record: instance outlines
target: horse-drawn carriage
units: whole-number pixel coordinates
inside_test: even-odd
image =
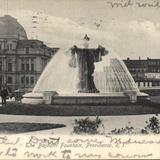
[[[29,89],[18,89],[14,91],[14,93],[15,101],[20,102],[21,102],[22,99],[24,94],[30,91]]]

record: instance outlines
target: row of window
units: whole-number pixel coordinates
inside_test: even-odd
[[[149,63],[147,64],[152,65],[160,65],[160,61],[149,61]]]
[[[28,54],[32,52],[32,48],[29,47],[25,47],[24,50],[26,54]],[[38,48],[35,49],[38,51]]]
[[[21,77],[21,84],[34,84],[35,80],[33,76],[29,77],[30,76],[25,76]]]
[[[156,82],[136,82],[138,85],[139,88],[140,86],[143,87],[141,86],[146,87],[159,86],[160,86],[160,82],[158,81]]]
[[[34,63],[29,64],[29,63],[24,64],[26,63],[21,63],[21,71],[29,71],[33,72],[35,68],[34,65]],[[8,64],[7,62],[7,71],[12,72],[13,70],[13,63],[9,62]],[[4,70],[3,69],[3,66],[1,60],[0,62],[0,71]]]
[[[145,68],[129,68],[129,71],[135,73],[141,72],[144,73],[150,72],[153,73],[160,73],[160,68],[148,68],[148,70]]]
[[[34,63],[28,64],[30,63],[24,64],[26,63],[21,63],[21,71],[29,71],[33,72],[35,68],[34,67]]]
[[[15,44],[14,47],[12,43],[8,43],[4,45],[6,46],[2,46],[2,43],[0,43],[0,50],[4,49],[9,50],[16,49],[16,48]],[[29,46],[28,48],[27,46],[25,49],[26,54],[28,54],[30,50]]]
[[[34,84],[35,80],[33,76],[29,76],[31,77],[27,76],[23,77],[25,76],[21,77],[21,84]],[[8,76],[7,79],[7,83],[9,84],[13,84],[13,77],[12,76]],[[2,82],[2,77],[1,80]]]
[[[141,61],[143,60],[134,60],[128,61],[124,60],[124,61],[127,66],[131,65],[130,66],[132,65],[133,66],[137,65],[135,66],[140,66],[153,65],[160,65],[160,60],[158,59],[156,60],[148,60],[150,61],[146,60]]]
[[[0,44],[0,50],[5,49],[9,50],[16,49],[16,48],[15,44],[9,43],[5,43],[5,44],[4,46],[1,42]]]
[[[160,73],[160,68],[149,68],[148,71],[154,73]]]
[[[132,72],[136,73],[137,72],[146,72],[147,71],[146,68],[129,68],[129,71]]]

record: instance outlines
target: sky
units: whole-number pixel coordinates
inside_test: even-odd
[[[118,55],[124,59],[128,57],[138,59],[139,57],[144,58],[150,57],[151,58],[160,58],[160,23],[159,19],[160,11],[160,7],[154,6],[159,0],[7,0],[0,0],[0,15],[8,14],[16,18],[22,25],[26,30],[29,39],[36,38],[41,40],[48,45],[52,47],[69,47],[75,44],[80,44],[83,37],[86,33],[90,37],[91,41],[90,40],[91,46],[95,46],[99,44],[103,45],[109,50],[114,50]],[[123,5],[130,1],[133,5],[125,7],[114,7],[112,8],[111,4],[117,2]],[[145,6],[147,7],[139,7],[138,4],[149,4],[155,7]],[[33,16],[37,16],[36,23],[32,23],[34,22]]]

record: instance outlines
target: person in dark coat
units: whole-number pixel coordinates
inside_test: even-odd
[[[8,95],[8,91],[6,87],[4,87],[3,89],[2,87],[1,93],[2,105],[6,105],[6,100],[9,94]]]

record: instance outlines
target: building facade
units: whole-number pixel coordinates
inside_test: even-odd
[[[149,59],[151,58],[143,59],[134,59],[134,60],[127,58],[127,60],[124,60],[124,62],[126,65],[131,74],[139,88],[144,88],[160,86],[160,59]]]
[[[33,88],[44,68],[48,62],[58,49],[56,48],[51,48],[45,45],[42,41],[38,40],[29,40],[25,31],[23,27],[18,23],[16,19],[8,15],[7,15],[3,17],[0,17],[0,87],[4,86],[5,85],[7,86],[10,92],[12,92],[15,90],[22,88]]]

